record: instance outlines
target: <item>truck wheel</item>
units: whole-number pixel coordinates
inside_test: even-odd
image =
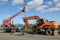
[[[38,30],[34,25],[33,30],[34,35],[35,34],[38,34]]]
[[[16,32],[15,31],[15,30],[11,30],[10,36],[11,35]]]
[[[36,28],[33,32],[33,34],[38,34],[38,30]]]
[[[54,30],[54,31],[53,35],[56,36],[58,36],[58,30]]]
[[[52,35],[53,31],[49,28],[50,29],[46,29],[45,32],[46,35]]]

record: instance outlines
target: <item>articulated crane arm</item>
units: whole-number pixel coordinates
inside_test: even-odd
[[[12,20],[14,17],[18,16],[21,12],[25,12],[25,6],[21,11],[17,13],[8,19],[8,21]]]
[[[25,25],[29,27],[30,25],[28,21],[29,20],[39,20],[41,18],[37,16],[31,16],[29,17],[23,18],[23,20],[25,24]]]
[[[9,27],[11,27],[7,24],[9,24],[9,23],[14,17],[18,16],[21,12],[25,12],[25,6],[22,10],[17,13],[6,20],[4,21],[3,25],[7,25]]]

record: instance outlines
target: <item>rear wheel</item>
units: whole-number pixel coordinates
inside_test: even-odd
[[[58,30],[57,30],[53,28],[48,28],[50,29],[45,29],[45,34],[48,35],[52,35],[57,36],[58,34]]]
[[[52,35],[53,34],[53,30],[50,28],[46,29],[45,30],[45,34],[48,35]]]
[[[33,29],[33,33],[35,34],[37,34],[41,31],[37,29],[37,26],[34,26]]]

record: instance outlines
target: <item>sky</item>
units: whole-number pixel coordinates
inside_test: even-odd
[[[44,18],[50,21],[57,21],[60,25],[60,0],[0,0],[0,24],[2,24],[3,20],[5,20],[17,13],[25,6],[26,6],[26,11],[25,14],[26,12],[26,17],[33,16],[37,15],[38,16],[41,18]],[[15,25],[17,23],[24,24],[23,20],[21,19],[24,17],[24,13],[22,11],[21,14],[20,14],[14,18],[13,19]],[[35,23],[36,20],[32,20],[34,21],[30,20],[29,23]]]

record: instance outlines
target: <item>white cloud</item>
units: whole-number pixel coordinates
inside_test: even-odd
[[[50,12],[59,11],[60,9],[60,0],[54,0],[54,2],[56,6],[52,8],[50,8],[47,10],[46,11],[46,12]]]
[[[50,4],[48,5],[43,5],[36,8],[36,10],[42,13],[46,11],[46,8],[48,8]]]
[[[39,6],[43,3],[43,0],[33,0],[29,2],[28,1],[27,5],[30,6],[34,7]]]
[[[3,4],[8,2],[8,0],[0,0],[0,4]]]
[[[8,18],[12,16],[10,15],[5,15],[4,18]]]
[[[0,0],[0,2],[7,2],[9,0]]]
[[[29,2],[26,4],[26,10],[29,10],[33,8],[37,8],[37,7],[42,5],[43,4],[43,0],[33,0]],[[24,0],[20,1],[20,2],[17,0],[13,0],[12,3],[13,5],[18,4],[20,4],[21,1],[23,3]],[[20,7],[17,8],[20,9]]]
[[[48,5],[42,5],[44,6],[40,6],[36,8],[37,11],[41,11],[46,10],[44,9],[48,7]]]
[[[31,6],[26,6],[26,11],[30,10],[34,7]]]
[[[21,4],[25,1],[23,0],[13,0],[12,3],[13,5],[17,4]]]
[[[40,11],[42,13],[46,12],[50,12],[59,11],[60,9],[60,0],[54,0],[54,1],[52,4],[52,1],[46,2],[48,5],[41,5],[43,4],[43,0],[33,0],[29,2],[28,1],[26,8],[26,10],[31,10],[29,9],[36,8],[34,10]],[[15,4],[16,2],[16,4],[20,4],[20,2],[24,3],[22,2],[24,1],[17,2],[19,1],[16,0],[11,1]],[[48,8],[49,6],[53,5],[54,2],[55,5],[57,6]],[[46,9],[47,7],[48,9]]]
[[[46,3],[49,5],[51,5],[53,3],[50,1]]]
[[[28,1],[26,8],[26,10],[29,10],[33,8],[37,8],[37,7],[42,5],[43,4],[43,0],[33,0],[29,2]]]
[[[60,0],[52,0],[56,3],[59,3],[60,1]]]
[[[54,12],[60,10],[60,8],[54,7],[55,8],[50,8],[46,10],[41,11],[41,13],[50,12]]]
[[[54,4],[57,5],[55,7],[51,7],[47,9],[44,9],[47,7],[39,6],[41,7],[36,8],[36,10],[42,12],[40,13],[51,12],[59,11],[60,9],[60,0],[54,0]],[[53,3],[51,1],[47,3],[49,4],[49,5]]]

